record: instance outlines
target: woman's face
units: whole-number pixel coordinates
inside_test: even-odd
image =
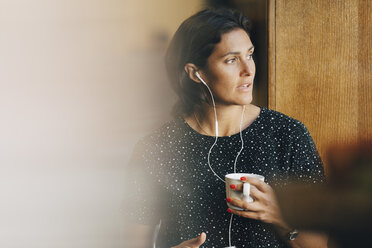
[[[222,35],[221,40],[216,46],[214,51],[208,59],[206,68],[201,70],[203,78],[211,89],[218,105],[243,105],[250,104],[252,100],[252,92],[255,73],[255,64],[252,57],[254,48],[250,39],[246,32],[242,29],[235,29]]]

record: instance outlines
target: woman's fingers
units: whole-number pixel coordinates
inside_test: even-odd
[[[188,245],[194,248],[194,247],[196,248],[203,244],[205,242],[206,238],[206,235],[203,231],[199,236],[186,242],[188,242]]]
[[[185,241],[178,245],[171,248],[199,248],[206,240],[206,235],[203,231],[198,237]]]
[[[260,209],[260,204],[257,202],[251,202],[251,203],[241,200],[233,198],[232,197],[230,203],[235,206],[246,210],[249,211],[259,211]]]
[[[266,192],[271,189],[271,187],[263,181],[259,180],[259,179],[251,177],[248,177],[244,178],[240,178],[244,180],[240,180],[243,182],[246,182],[254,186],[259,190],[263,192]]]
[[[242,177],[241,179],[241,183],[231,184],[230,183],[230,188],[235,191],[239,191],[239,192],[243,190],[243,182],[249,183],[250,184],[255,187],[259,190],[263,192],[267,192],[267,191],[271,190],[271,187],[263,181],[260,180],[256,178],[250,177]],[[252,187],[251,188],[252,190]]]
[[[230,186],[231,190],[236,191],[242,191],[243,189],[243,183],[239,183],[235,184],[231,184]]]
[[[277,201],[274,190],[267,184],[257,179],[253,178],[248,178],[243,181],[249,183],[253,186],[250,189],[250,196],[255,200],[252,202],[248,202],[234,198],[228,199],[229,202],[235,206],[236,206],[245,210],[241,211],[232,209],[228,209],[228,211],[234,214],[244,217],[259,220],[267,223],[271,223],[280,226],[287,226],[283,219]]]
[[[264,193],[256,188],[257,187],[251,187],[250,190],[250,195],[254,200],[255,201],[259,201],[265,198],[265,193]]]
[[[261,219],[261,214],[260,212],[250,211],[241,211],[232,209],[231,208],[229,212],[233,214],[238,215],[243,217],[257,220],[261,220],[260,217]]]

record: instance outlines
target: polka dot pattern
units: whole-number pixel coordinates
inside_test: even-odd
[[[170,247],[192,238],[204,231],[207,235],[207,240],[202,247],[214,247],[219,248],[228,246],[228,229],[231,214],[227,212],[224,183],[214,176],[207,163],[207,153],[216,138],[199,134],[194,130],[181,118],[177,118],[142,140],[137,146],[130,165],[135,168],[136,174],[132,174],[128,180],[133,191],[130,201],[134,208],[129,214],[136,221],[143,224],[156,224],[161,218],[162,222],[158,242],[158,247]],[[309,183],[324,182],[324,173],[322,164],[312,139],[307,129],[302,123],[283,114],[262,107],[260,114],[254,122],[243,131],[244,148],[237,162],[236,172],[261,174],[265,176],[265,181],[272,186],[282,186],[292,178]],[[278,237],[271,225],[234,215],[232,226],[232,244],[239,248],[250,247],[258,248],[263,247],[287,247],[285,243]],[[241,146],[240,134],[230,136],[220,137],[211,154],[211,165],[214,171],[221,177],[234,171],[234,161]]]

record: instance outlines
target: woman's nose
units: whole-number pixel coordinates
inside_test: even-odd
[[[245,75],[248,76],[252,75],[253,71],[254,63],[255,62],[248,60],[242,62],[241,75]]]

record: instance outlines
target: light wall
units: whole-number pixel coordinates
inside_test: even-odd
[[[124,169],[133,145],[139,137],[154,128],[166,118],[170,104],[174,99],[167,86],[161,61],[164,47],[155,46],[153,38],[159,32],[170,36],[182,20],[200,8],[201,1],[164,0],[160,1],[72,0],[14,0],[10,1],[0,0],[0,221],[0,247],[55,247],[84,248],[123,247],[123,213],[125,205],[125,193],[123,178]],[[160,98],[156,96],[156,92],[163,92]]]

